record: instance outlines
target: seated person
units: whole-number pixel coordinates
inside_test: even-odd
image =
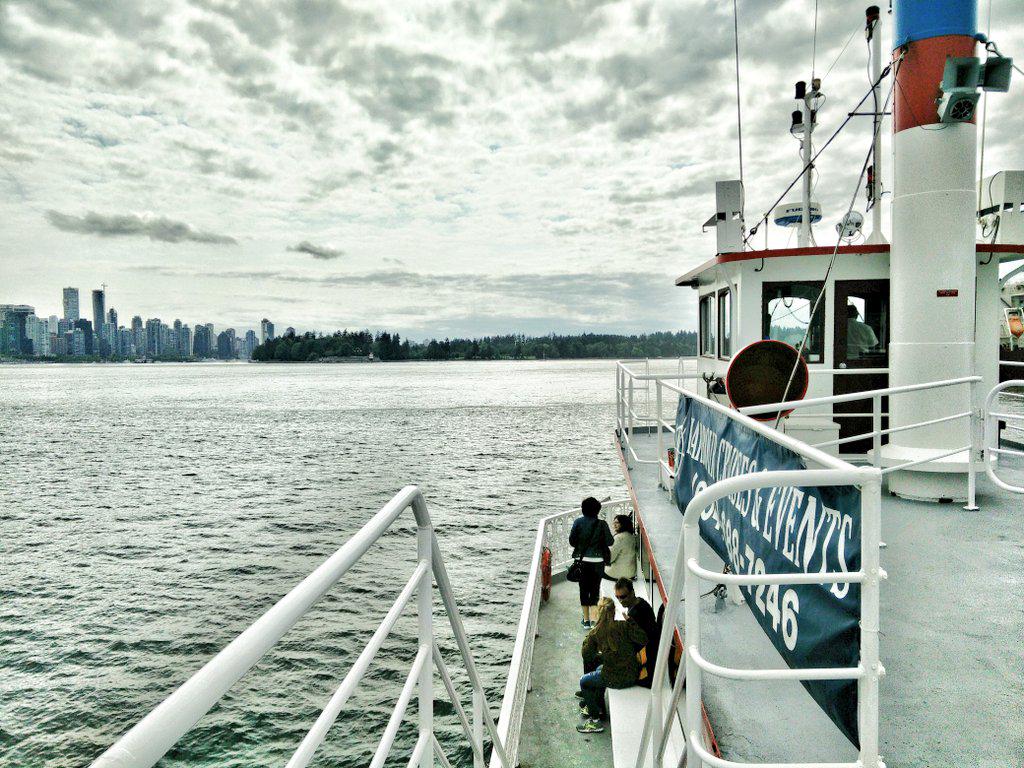
[[[610,557],[605,570],[605,578],[614,581],[621,578],[630,580],[635,579],[637,567],[637,538],[634,532],[633,522],[629,515],[616,515],[613,522],[614,539],[610,549]]]
[[[860,358],[875,348],[879,343],[877,336],[872,328],[867,324],[859,319],[859,312],[856,306],[852,304],[847,304],[847,358],[852,359]]]
[[[597,662],[596,668],[582,676],[580,680],[582,714],[586,719],[576,727],[578,732],[586,734],[603,732],[604,728],[602,720],[606,715],[604,704],[605,688],[627,688],[636,685],[640,669],[635,648],[648,642],[646,635],[635,621],[615,621],[615,603],[610,598],[602,598],[597,607],[597,622],[585,639],[582,648],[582,654],[585,667],[590,668]]]
[[[627,610],[628,620],[637,624],[645,633],[647,640],[644,647],[646,664],[644,665],[646,673],[638,682],[642,686],[649,687],[660,639],[660,633],[656,617],[652,607],[646,600],[636,595],[632,581],[626,578],[620,578],[614,583],[616,600]]]

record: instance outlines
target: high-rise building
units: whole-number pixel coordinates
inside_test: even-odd
[[[57,357],[63,357],[69,354],[68,342],[66,337],[68,334],[51,333],[50,336],[50,354]]]
[[[261,321],[260,344],[264,343],[268,340],[274,338],[274,324],[269,319],[265,318]]]
[[[4,354],[23,355],[32,354],[32,344],[28,334],[27,320],[30,316],[34,316],[34,308],[27,305],[0,305],[0,353]]]
[[[162,353],[161,342],[161,330],[162,322],[157,318],[146,319],[145,328],[145,350],[146,354],[152,357],[158,356]]]
[[[118,327],[118,314],[115,308],[111,307],[107,312],[106,321],[115,331]]]
[[[31,354],[36,357],[48,356],[50,352],[48,325],[47,321],[33,314],[26,317],[26,334],[31,345]]]
[[[236,355],[235,345],[236,333],[232,327],[220,333],[217,337],[217,357],[223,359],[233,359]]]
[[[122,327],[117,332],[116,354],[125,357],[130,357],[135,355],[134,342],[134,335],[131,329]]]
[[[171,326],[161,322],[159,330],[160,336],[160,354],[173,356],[176,355],[176,345],[173,339],[173,332]]]
[[[191,329],[187,324],[183,324],[178,328],[177,335],[178,353],[180,357],[187,358],[192,356],[193,352],[193,341]]]
[[[71,336],[70,352],[74,356],[80,357],[87,355],[86,338],[85,329],[78,324],[83,323],[90,326],[89,321],[80,320],[75,323],[74,331],[66,335]]]
[[[106,322],[105,301],[105,289],[94,289],[92,293],[93,323],[93,328],[96,333],[101,332],[101,326]]]
[[[82,335],[81,352],[75,352],[76,355],[93,355],[98,354],[98,344],[95,342],[92,323],[88,320],[80,319],[73,324],[76,330],[81,331]],[[76,341],[75,348],[79,348]]]
[[[63,305],[64,319],[69,322],[69,327],[73,326],[74,322],[80,319],[79,300],[79,288],[67,287],[63,289]]]
[[[54,334],[58,333],[60,322],[60,318],[56,315],[50,315],[47,320],[48,326],[48,331],[50,334]]]
[[[257,340],[256,333],[251,329],[246,331],[244,345],[243,349],[244,353],[244,359],[251,359],[254,351],[257,345]]]

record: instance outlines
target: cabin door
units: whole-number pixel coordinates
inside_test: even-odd
[[[834,368],[851,373],[836,373],[833,378],[833,390],[836,395],[888,387],[888,374],[877,370],[889,368],[889,280],[850,280],[835,282]],[[871,413],[871,400],[834,404],[834,412],[840,427],[840,438],[871,432],[873,420],[868,416],[842,416],[841,413],[866,414]],[[872,443],[870,438],[841,444],[840,453],[863,453],[870,451]],[[888,398],[883,398],[882,413],[888,412]],[[883,428],[887,427],[887,419],[883,417]]]

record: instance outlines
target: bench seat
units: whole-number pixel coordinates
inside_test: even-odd
[[[609,712],[614,768],[635,768],[646,711],[650,700],[650,690],[639,686],[624,689],[608,689]],[[685,742],[682,730],[677,719],[673,717],[671,730],[663,764],[669,768],[676,768],[685,749]],[[653,743],[645,756],[644,768],[653,768]],[[664,708],[666,713],[671,700],[671,690],[667,688],[663,690]],[[685,691],[680,701],[680,713],[685,708]]]

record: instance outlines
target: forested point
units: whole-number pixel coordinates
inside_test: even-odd
[[[373,357],[382,361],[428,360],[582,359],[587,358],[670,357],[696,355],[697,333],[690,331],[662,332],[634,335],[600,334],[556,335],[533,337],[515,334],[468,339],[458,338],[418,342],[402,339],[398,333],[343,330],[327,335],[310,333],[285,335],[265,342],[254,350],[253,360],[268,362],[311,362]]]

